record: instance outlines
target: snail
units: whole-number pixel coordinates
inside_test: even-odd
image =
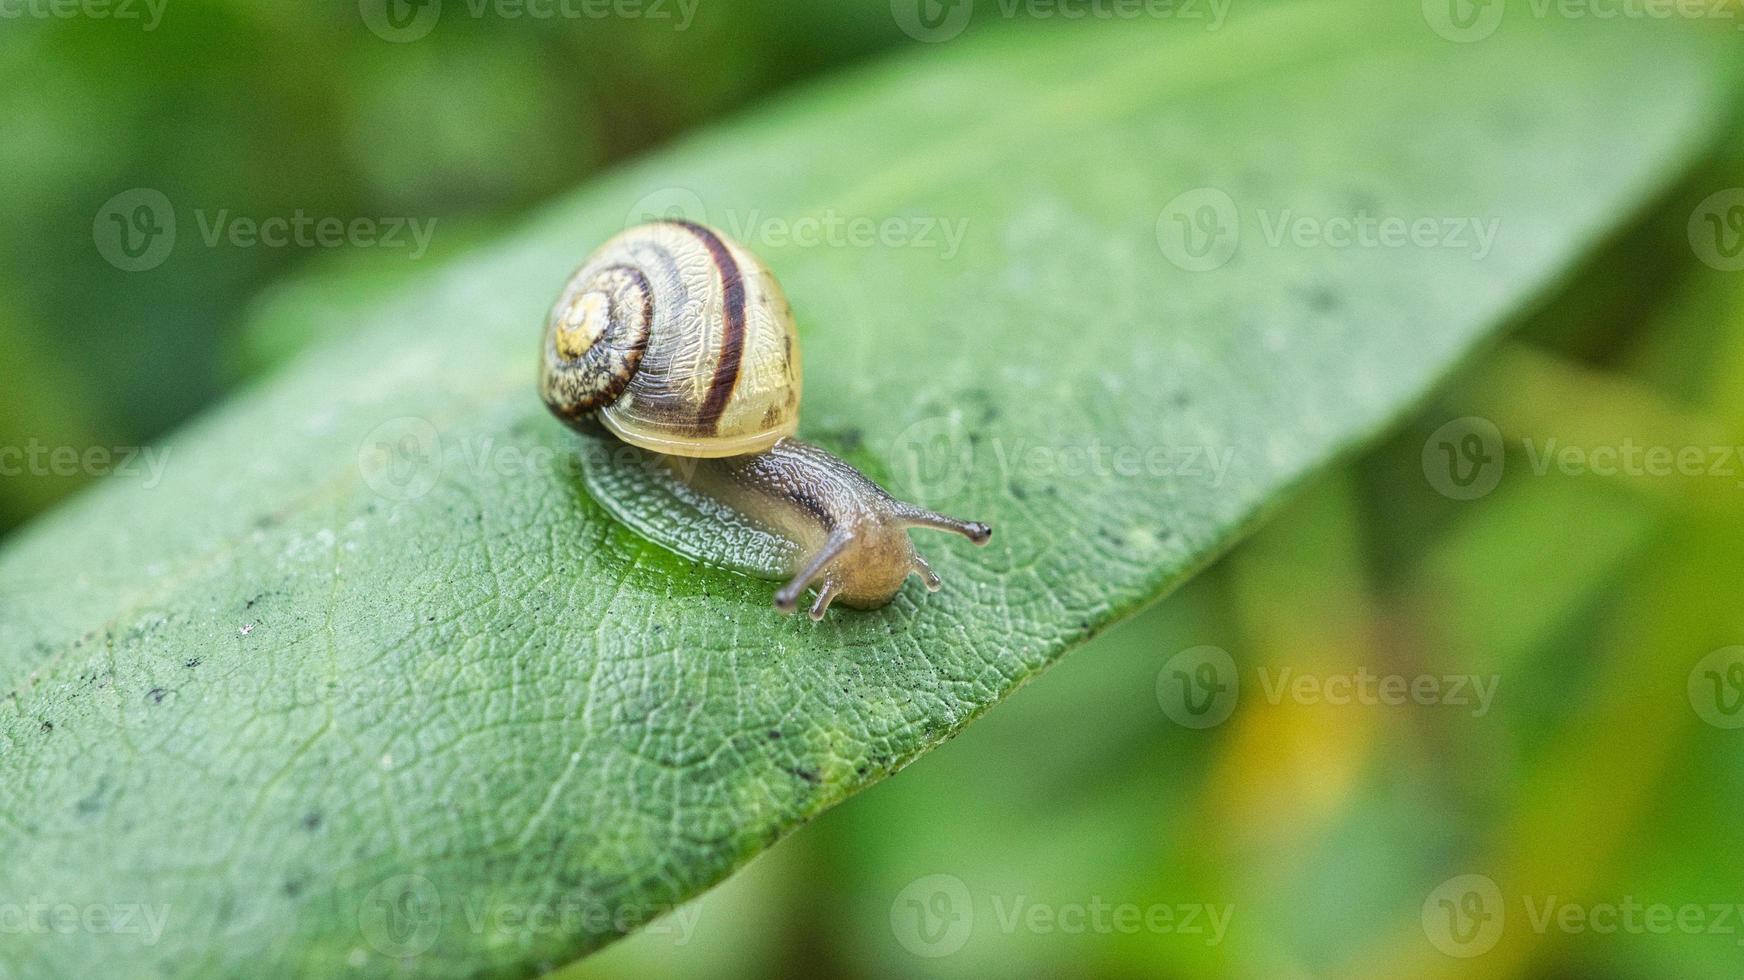
[[[630,448],[584,470],[590,491],[618,518],[682,554],[784,584],[773,595],[776,609],[791,614],[807,589],[816,588],[808,615],[818,621],[833,602],[863,610],[889,604],[912,573],[934,592],[942,581],[911,543],[909,528],[951,531],[984,546],[992,533],[986,524],[953,518],[896,499],[849,463],[796,437],[802,381],[801,360],[792,310],[771,271],[746,248],[710,227],[673,219],[633,227],[608,240],[571,276],[548,316],[541,347],[540,393],[549,410],[570,426],[586,433],[601,427]]]

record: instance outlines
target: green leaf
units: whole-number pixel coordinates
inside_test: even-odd
[[[1513,17],[1477,44],[1438,37],[1418,13],[1301,3],[1260,9],[1206,33],[1181,23],[987,27],[738,120],[558,203],[514,236],[432,271],[161,448],[162,473],[135,465],[14,539],[0,565],[0,895],[111,914],[104,927],[25,929],[0,943],[0,972],[68,975],[383,972],[522,974],[565,962],[708,886],[804,820],[914,760],[1074,646],[1201,568],[1306,476],[1385,428],[1693,162],[1724,117],[1723,62],[1695,31]],[[770,585],[682,560],[618,524],[582,489],[582,441],[545,414],[532,385],[544,309],[574,264],[644,207],[686,202],[764,255],[794,301],[806,350],[805,433],[921,502],[995,524],[988,549],[928,543],[946,590],[909,589],[884,611],[833,613],[821,626],[770,612]],[[1463,244],[1327,247],[1282,223],[1364,215],[1467,225]],[[917,240],[866,244],[850,218]],[[1480,257],[1470,222],[1497,232]]]

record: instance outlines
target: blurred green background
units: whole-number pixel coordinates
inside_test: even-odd
[[[1508,343],[1475,362],[1399,434],[1307,488],[1270,525],[1183,591],[1098,640],[912,769],[825,816],[675,917],[565,972],[570,977],[978,976],[1483,977],[1736,977],[1744,975],[1744,856],[1734,844],[1744,789],[1744,729],[1726,728],[1744,694],[1744,644],[1739,471],[1678,477],[1537,471],[1522,445],[1744,447],[1744,276],[1700,260],[1687,235],[1691,216],[1712,192],[1744,184],[1744,153],[1725,149],[1599,256]],[[420,44],[391,43],[365,25],[367,4],[168,0],[162,31],[118,20],[12,17],[0,23],[0,261],[0,445],[125,446],[151,441],[308,344],[272,312],[290,294],[343,303],[396,287],[593,173],[799,82],[910,45],[886,1],[701,0],[688,24],[675,0],[668,19],[444,17]],[[402,216],[438,222],[430,254],[305,247],[184,247],[147,274],[119,270],[93,247],[93,223],[114,194],[155,188],[179,207],[249,215]],[[1437,492],[1432,460],[1450,421],[1493,422],[1506,444],[1495,489],[1466,501]],[[1284,671],[1322,681],[1364,673],[1443,685],[1428,703],[1348,703],[1274,692]],[[0,534],[73,492],[90,476],[43,474],[0,478]],[[1230,685],[1219,724],[1181,713],[1179,679],[1209,662]],[[1535,918],[1574,907],[1585,919]]]

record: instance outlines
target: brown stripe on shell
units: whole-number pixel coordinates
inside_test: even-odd
[[[708,251],[721,277],[724,303],[724,327],[719,358],[705,398],[696,418],[697,430],[702,433],[714,433],[738,382],[745,336],[746,310],[746,289],[742,274],[725,243],[710,229],[688,221],[671,220],[667,223],[686,229],[698,238]]]

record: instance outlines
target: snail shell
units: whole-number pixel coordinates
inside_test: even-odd
[[[751,252],[719,232],[686,221],[661,221],[630,228],[604,243],[569,280],[549,315],[544,336],[540,390],[552,412],[574,426],[591,414],[622,441],[661,454],[707,459],[761,452],[797,430],[802,382],[800,356],[791,308],[772,273]]]

